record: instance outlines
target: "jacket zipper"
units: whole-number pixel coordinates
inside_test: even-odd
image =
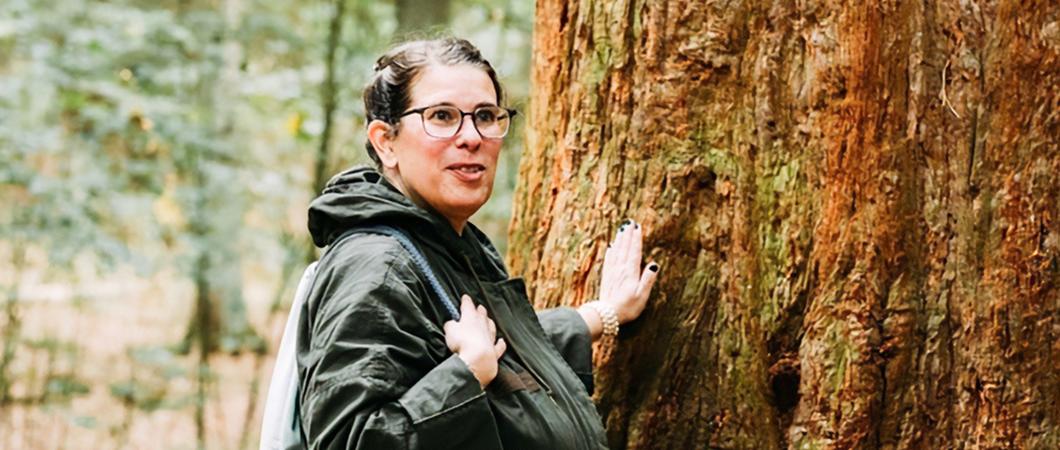
[[[524,357],[519,356],[519,358],[527,370],[531,375],[542,387],[545,391],[546,395],[560,414],[567,415],[567,411],[561,407],[555,397],[552,389],[541,375],[534,369],[532,364],[528,363]],[[462,256],[469,269],[482,296],[484,305],[489,303],[486,300],[487,294],[470,260],[466,254],[461,253]],[[498,331],[500,331],[507,344],[515,350],[517,355],[525,355],[518,349],[505,331],[498,326]],[[571,418],[568,424],[575,432],[578,427]],[[493,311],[488,312],[493,313]]]
[[[547,396],[558,409],[562,409],[554,397],[553,390],[545,381],[543,377],[538,374],[531,364],[527,362],[524,358],[520,357],[521,362],[534,379],[544,388]],[[472,274],[483,298],[485,304],[487,294],[469,259],[466,254],[462,254],[464,260]],[[511,346],[518,354],[523,354],[515,345],[513,341],[503,329],[498,326],[498,330],[506,341],[507,345]]]

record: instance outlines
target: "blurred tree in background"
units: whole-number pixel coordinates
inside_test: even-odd
[[[163,380],[187,380],[198,386],[187,401],[159,402],[143,379],[83,379],[75,367],[93,364],[91,353],[77,351],[78,342],[56,342],[47,353],[69,348],[69,373],[45,376],[70,381],[69,395],[93,398],[110,383],[111,407],[139,407],[145,414],[162,404],[178,410],[194,403],[197,438],[189,434],[182,443],[198,440],[200,447],[232,448],[238,442],[212,442],[203,410],[220,396],[208,388],[221,374],[210,372],[211,353],[266,349],[277,312],[286,309],[290,281],[306,259],[305,208],[329,175],[351,164],[365,162],[361,92],[377,56],[396,39],[451,34],[472,39],[495,64],[517,109],[527,96],[532,5],[508,0],[390,1],[343,0],[294,2],[256,0],[180,1],[0,0],[0,291],[3,295],[0,311],[0,410],[40,404],[50,386],[37,362],[47,331],[22,326],[41,309],[42,286],[66,285],[59,299],[79,311],[91,310],[93,302],[116,302],[133,309],[146,298],[94,298],[92,282],[118,275],[149,279],[168,273],[180,284],[162,288],[185,293],[170,322],[183,330],[180,342],[139,341],[130,351],[130,364],[163,364],[170,349],[182,354],[199,348],[199,358],[182,373],[168,371]],[[503,252],[521,139],[518,125],[501,162],[494,197],[473,220],[493,236]],[[75,426],[110,429],[120,442],[134,442],[138,420],[79,410]],[[254,391],[238,444],[248,445],[247,427],[256,433]],[[19,448],[29,438],[16,434],[0,438],[0,448]],[[268,291],[265,304],[247,302],[247,292]],[[245,375],[256,382],[263,363],[259,356]]]

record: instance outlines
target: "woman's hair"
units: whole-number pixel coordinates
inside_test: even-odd
[[[449,37],[439,39],[410,41],[397,45],[381,56],[376,62],[373,75],[363,91],[363,98],[366,116],[366,123],[376,120],[381,120],[393,126],[394,133],[397,133],[398,116],[409,107],[411,87],[423,70],[431,64],[452,65],[466,64],[482,69],[490,78],[497,96],[497,104],[501,105],[503,93],[495,70],[474,45],[463,39]],[[375,148],[370,141],[366,140],[366,151],[378,168],[381,164]]]

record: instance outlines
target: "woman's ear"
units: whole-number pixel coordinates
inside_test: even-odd
[[[367,127],[367,137],[375,149],[376,153],[384,167],[393,169],[398,165],[397,157],[392,148],[393,142],[392,126],[384,121],[378,120],[372,120]]]

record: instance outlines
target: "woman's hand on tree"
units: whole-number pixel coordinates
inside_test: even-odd
[[[608,304],[614,308],[620,323],[627,323],[637,318],[643,311],[658,274],[659,266],[654,262],[642,269],[642,227],[628,219],[620,228],[615,239],[606,251],[603,265],[600,290],[600,301]]]
[[[461,299],[461,317],[459,321],[450,320],[443,325],[447,347],[465,362],[480,384],[484,388],[495,378],[498,371],[498,360],[506,350],[505,340],[496,338],[496,326],[493,320],[489,318],[486,309],[480,305],[476,307],[468,295],[464,295]]]

